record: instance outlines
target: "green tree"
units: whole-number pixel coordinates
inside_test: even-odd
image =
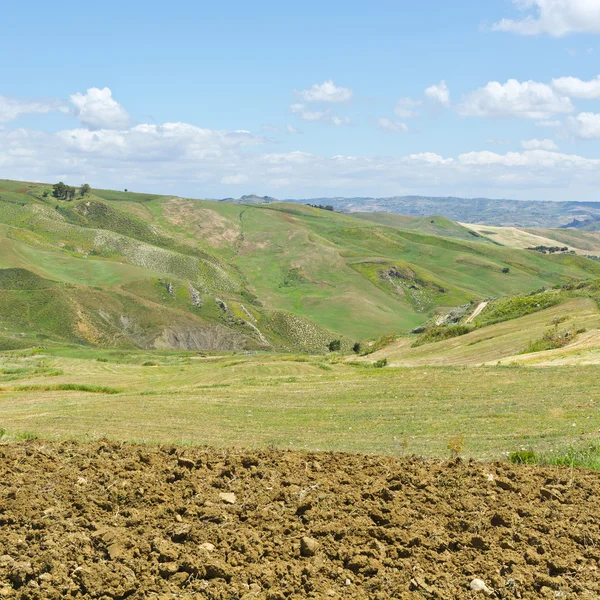
[[[65,199],[69,201],[73,201],[75,197],[76,191],[75,187],[70,186],[66,186]]]
[[[338,338],[337,340],[333,340],[328,344],[328,348],[330,352],[340,351],[341,347],[341,342]]]
[[[58,199],[65,199],[66,197],[66,191],[68,186],[67,186],[62,182],[58,182],[58,183],[53,185],[53,196]]]
[[[91,192],[91,188],[89,184],[85,183],[81,186],[81,187],[79,191],[81,197],[84,197]]]

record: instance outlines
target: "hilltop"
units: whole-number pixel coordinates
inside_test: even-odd
[[[467,227],[438,216],[416,221],[402,216],[387,224],[308,206],[282,203],[243,204],[94,189],[84,197],[78,195],[70,202],[52,197],[52,186],[0,180],[0,348],[15,348],[43,344],[72,344],[143,349],[246,350],[322,352],[337,338],[345,351],[357,342],[385,334],[407,332],[450,308],[486,298],[530,292],[539,288],[566,284],[600,276],[600,263],[575,255],[549,255],[503,246]]]

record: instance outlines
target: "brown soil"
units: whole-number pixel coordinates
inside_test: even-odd
[[[470,591],[473,578],[483,579],[496,598],[600,598],[600,480],[596,473],[565,469],[517,467],[502,463],[440,462],[342,454],[233,451],[111,443],[49,443],[38,440],[0,445],[0,598],[38,599],[81,598],[231,599],[342,598],[458,598],[485,597],[485,592]]]

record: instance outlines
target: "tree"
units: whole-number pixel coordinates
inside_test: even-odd
[[[89,184],[85,183],[81,186],[81,187],[79,191],[81,197],[84,197],[91,192],[91,188]]]
[[[341,347],[341,342],[338,338],[338,340],[333,340],[329,343],[328,348],[330,352],[340,351]]]
[[[510,269],[508,267],[505,267],[502,269],[502,273],[506,274],[510,272]]]
[[[53,196],[58,199],[65,199],[66,195],[66,190],[67,186],[62,182],[58,182],[58,183],[53,185]]]
[[[73,201],[75,197],[76,191],[75,187],[67,186],[66,187],[65,199],[69,201]]]
[[[359,354],[361,350],[361,346],[360,342],[356,342],[353,346],[353,352],[356,352],[354,353]]]

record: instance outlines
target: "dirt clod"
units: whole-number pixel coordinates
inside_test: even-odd
[[[310,537],[303,537],[301,540],[300,550],[302,556],[306,557],[310,557],[315,555],[317,551],[318,546],[318,542]]]

